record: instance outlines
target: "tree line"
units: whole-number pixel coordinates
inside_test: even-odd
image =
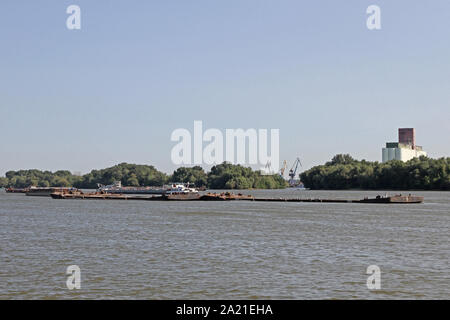
[[[332,190],[347,189],[357,189],[422,190],[450,190],[450,157],[445,158],[433,159],[426,157],[414,158],[406,162],[394,160],[383,163],[376,162],[372,162],[364,160],[360,161],[356,160],[349,155],[344,155],[340,154],[333,157],[333,159],[323,165],[316,166],[300,174],[300,178],[306,187],[313,189],[328,189]]]
[[[247,167],[224,162],[212,167],[208,173],[201,166],[187,167],[180,167],[170,175],[160,172],[153,166],[122,163],[112,167],[100,170],[93,170],[89,173],[82,176],[77,176],[66,170],[62,170],[54,172],[35,170],[8,171],[4,177],[0,177],[0,187],[11,187],[22,188],[32,186],[47,187],[51,186],[60,187],[73,187],[87,189],[96,189],[98,183],[106,185],[120,180],[123,186],[159,186],[171,182],[191,183],[198,187],[205,187],[209,189],[274,189],[288,187],[286,182],[280,175],[264,175]],[[426,157],[415,158],[406,162],[395,160],[383,163],[355,159],[348,155],[335,155],[330,162],[316,166],[300,174],[300,179],[307,188],[336,190],[349,189],[359,189],[424,190],[450,190],[450,158],[433,159]]]
[[[30,170],[8,171],[4,177],[0,177],[0,187],[8,187],[23,188],[31,186],[48,187],[73,187],[87,189],[96,189],[98,184],[108,185],[120,180],[123,186],[160,186],[172,182],[176,182],[191,183],[197,187],[205,187],[209,189],[241,189],[256,188],[261,189],[278,188],[282,188],[286,187],[286,181],[278,175],[264,175],[259,171],[255,171],[250,168],[224,162],[223,163],[212,167],[210,172],[206,172],[201,166],[187,167],[181,167],[174,171],[171,176],[157,170],[154,166],[148,165],[141,165],[122,163],[109,168],[98,170],[92,170],[90,173],[80,176],[73,175],[70,171],[62,170],[54,172],[35,170],[37,169]]]

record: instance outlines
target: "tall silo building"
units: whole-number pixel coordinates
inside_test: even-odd
[[[386,147],[382,149],[382,162],[386,162],[392,160],[400,160],[405,162],[416,157],[427,156],[427,154],[421,146],[417,146],[415,140],[415,128],[398,128],[398,142],[387,142]]]

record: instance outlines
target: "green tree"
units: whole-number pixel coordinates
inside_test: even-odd
[[[282,188],[286,187],[286,181],[278,175],[262,175],[260,171],[254,171],[250,168],[239,165],[235,165],[225,162],[223,163],[212,167],[210,172],[207,175],[207,184],[209,189],[238,189],[261,188]]]
[[[8,187],[9,183],[9,179],[5,177],[0,177],[0,188],[3,188]]]
[[[433,159],[425,157],[415,158],[405,162],[394,160],[384,163],[363,161],[358,161],[347,155],[336,155],[332,160],[324,165],[316,166],[302,173],[300,177],[306,187],[314,189],[348,189],[352,188],[363,189],[398,189],[411,190],[415,189],[428,190],[450,190],[448,183],[450,158]]]
[[[203,169],[199,166],[195,166],[191,168],[181,167],[175,170],[171,178],[171,181],[174,182],[193,183],[197,187],[202,187],[207,185],[207,175]]]
[[[137,174],[131,174],[129,178],[127,180],[127,185],[130,186],[139,186],[139,181],[136,175]]]

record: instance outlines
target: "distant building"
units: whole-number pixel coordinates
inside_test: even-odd
[[[413,148],[411,149],[415,149],[415,129],[413,128],[399,128],[398,131],[398,135],[399,143],[405,145],[409,145]]]
[[[415,140],[415,128],[401,128],[398,130],[399,138],[399,142],[390,142],[386,143],[386,147],[382,149],[382,162],[386,162],[392,160],[400,160],[405,162],[416,157],[427,156],[427,154],[421,146],[417,146]]]

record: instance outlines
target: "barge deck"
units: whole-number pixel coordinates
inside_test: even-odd
[[[256,198],[252,195],[248,195],[229,193],[207,193],[202,195],[194,193],[190,194],[183,193],[154,196],[135,196],[119,194],[112,194],[96,192],[94,193],[72,192],[56,192],[51,194],[52,199],[69,199],[92,200],[134,200],[157,201],[245,201],[268,202],[294,202],[317,203],[351,203],[374,204],[418,204],[424,201],[424,197],[411,195],[405,196],[401,195],[387,196],[378,196],[374,198],[365,198],[361,200],[329,199],[281,198]]]

